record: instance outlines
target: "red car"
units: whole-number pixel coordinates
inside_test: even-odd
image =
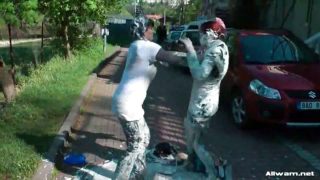
[[[246,127],[255,121],[282,124],[290,126],[320,126],[320,65],[319,56],[299,39],[290,32],[286,30],[228,30],[228,34],[226,40],[230,53],[230,63],[228,72],[222,83],[222,93],[226,93],[230,98],[231,106],[234,122],[241,127]]]

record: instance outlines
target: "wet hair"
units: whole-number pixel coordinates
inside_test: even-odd
[[[144,34],[147,29],[147,28],[154,27],[154,21],[152,20],[147,19],[143,17],[138,17],[136,18],[135,18],[131,26],[131,33],[135,39],[142,39],[144,38]]]

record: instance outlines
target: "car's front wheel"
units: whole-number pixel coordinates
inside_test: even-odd
[[[237,92],[233,94],[231,106],[233,120],[235,124],[241,128],[248,128],[251,124],[247,116],[247,114],[243,97],[241,93]]]

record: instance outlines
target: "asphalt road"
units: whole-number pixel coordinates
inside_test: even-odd
[[[261,125],[248,130],[242,130],[236,127],[232,122],[231,113],[225,99],[221,99],[218,113],[212,119],[211,125],[205,137],[208,149],[217,155],[227,159],[232,166],[234,179],[320,179],[320,147],[319,128],[291,128],[266,125]],[[149,126],[155,126],[150,119],[155,119],[154,110],[152,107],[163,107],[164,111],[161,116],[165,116],[170,117],[182,122],[186,112],[190,95],[192,80],[190,74],[178,68],[159,66],[156,77],[150,86],[147,99],[144,105],[146,110],[146,116]],[[288,176],[284,177],[284,175],[291,175],[285,172],[309,172],[309,175],[315,174],[313,177],[301,176]],[[266,176],[271,175],[276,172],[285,173],[281,176]],[[152,138],[150,143],[157,142],[158,139]]]

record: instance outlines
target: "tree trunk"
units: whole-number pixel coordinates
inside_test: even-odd
[[[70,43],[68,35],[68,25],[63,25],[63,36],[65,51],[65,57],[66,59],[71,56]]]
[[[40,58],[40,65],[43,61],[44,47],[44,20],[42,21],[41,32],[41,43]]]
[[[15,65],[13,55],[12,40],[11,25],[12,24],[7,24],[9,36],[9,52],[11,64],[11,65],[13,69]]]
[[[180,1],[180,5],[179,20],[179,24],[183,24],[184,22],[184,15],[185,17],[184,12],[185,14],[184,9],[184,0],[182,0]]]
[[[11,26],[12,25],[8,24],[8,28],[9,36],[10,47],[9,52],[11,60],[11,69],[7,69],[3,60],[0,57],[0,87],[2,87],[2,90],[7,103],[12,101],[15,97],[16,94],[15,89],[15,79],[13,55],[12,49],[11,32]]]
[[[7,103],[11,102],[15,97],[16,95],[14,78],[14,73],[13,71],[6,68],[7,67],[2,66],[1,68],[0,66],[0,87],[2,87],[2,90]]]
[[[9,38],[9,51],[11,63],[11,68],[10,72],[12,72],[11,75],[15,86],[16,83],[15,74],[15,64],[13,54],[12,40],[11,25],[12,24],[7,24],[8,28]]]

